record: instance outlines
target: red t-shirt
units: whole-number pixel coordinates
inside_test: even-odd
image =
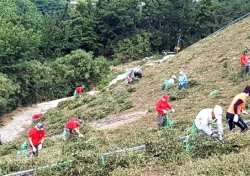
[[[244,65],[242,66],[246,65],[247,61],[249,60],[244,53],[243,55],[241,55],[240,59],[241,65]]]
[[[82,87],[78,87],[77,86],[76,91],[78,94],[82,94],[84,89]]]
[[[66,129],[67,128],[71,130],[74,130],[80,126],[78,120],[75,119],[77,118],[74,118],[70,120],[66,123],[65,127],[66,125]]]
[[[157,111],[159,115],[164,114],[163,111],[164,110],[172,109],[172,107],[169,103],[168,105],[168,102],[163,102],[161,99],[157,101],[159,102],[156,103],[156,111]]]
[[[42,114],[38,113],[36,114],[35,114],[31,117],[34,119],[40,119],[42,116]]]
[[[40,144],[42,137],[43,139],[45,135],[45,131],[44,129],[42,130],[38,130],[34,127],[35,128],[31,128],[28,132],[28,137],[32,139],[31,140],[34,146],[38,146]]]

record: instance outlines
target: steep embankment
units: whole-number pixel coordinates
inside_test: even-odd
[[[139,83],[135,92],[130,97],[136,105],[134,109],[146,109],[149,107],[154,107],[155,102],[161,97],[162,93],[160,90],[164,79],[169,78],[172,74],[179,75],[179,71],[184,70],[189,78],[189,82],[188,89],[181,92],[171,89],[167,91],[170,96],[178,101],[171,101],[177,112],[175,117],[188,119],[193,118],[196,113],[202,108],[212,106],[216,104],[221,104],[225,110],[235,94],[241,92],[247,84],[249,84],[248,78],[240,78],[240,65],[239,58],[245,48],[249,46],[250,38],[249,30],[250,22],[250,17],[225,29],[217,34],[207,38],[191,46],[164,63],[159,64],[152,68],[145,69],[143,80]],[[210,91],[219,88],[225,89],[217,95],[213,96],[208,96]]]
[[[57,174],[62,175],[203,175],[228,175],[232,173],[240,175],[247,175],[250,166],[242,160],[242,155],[249,155],[249,139],[248,134],[225,134],[225,144],[203,139],[194,140],[191,146],[190,153],[185,153],[182,142],[175,140],[181,135],[185,134],[192,123],[197,112],[204,107],[212,107],[216,104],[221,104],[225,111],[234,95],[242,91],[249,79],[248,77],[240,78],[240,72],[239,57],[249,42],[249,32],[250,17],[240,22],[227,28],[214,36],[205,39],[193,45],[167,61],[151,67],[143,67],[143,79],[125,87],[122,83],[113,86],[107,90],[95,96],[86,96],[78,100],[61,103],[57,109],[46,114],[44,119],[48,133],[45,144],[40,157],[34,159],[15,157],[15,150],[9,146],[9,151],[0,162],[0,166],[5,166],[2,172],[7,173],[39,166],[71,159],[75,160],[75,165],[63,171],[58,170]],[[80,115],[88,121],[104,118],[125,117],[136,112],[144,112],[148,110],[147,114],[135,121],[112,129],[98,130],[84,128],[85,137],[81,140],[75,136],[67,143],[62,142],[58,136],[54,136],[52,132],[56,129],[62,129],[65,122],[74,115]],[[156,130],[156,113],[154,109],[155,103],[162,95],[161,87],[164,79],[168,78],[174,73],[177,77],[180,70],[184,70],[187,74],[189,81],[188,88],[179,92],[175,86],[167,90],[171,98],[170,102],[177,111],[171,117],[174,123],[174,129]],[[147,148],[145,152],[129,154],[111,157],[107,160],[105,165],[100,164],[100,154],[106,152],[147,143]],[[210,90],[224,88],[217,95],[209,96]],[[48,171],[44,171],[43,175],[53,175]],[[244,170],[238,168],[233,170],[235,164]],[[109,123],[113,120],[107,120],[103,123]],[[2,153],[7,150],[0,150]]]

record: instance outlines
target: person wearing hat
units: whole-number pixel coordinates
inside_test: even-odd
[[[139,65],[133,69],[134,71],[134,77],[142,78],[142,70],[140,65]]]
[[[250,87],[248,84],[243,91],[243,92],[235,96],[232,101],[227,111],[226,117],[228,121],[230,131],[234,131],[235,129],[235,125],[239,127],[240,127],[242,133],[248,130],[248,128],[244,121],[243,120],[240,116],[241,113],[244,113],[244,110],[243,110],[246,104],[248,98],[250,94]]]
[[[241,56],[240,59],[240,60],[242,71],[242,75],[245,74],[247,74],[249,71],[248,63],[250,60],[248,57],[247,59],[247,55],[248,51],[246,49]]]
[[[126,74],[125,83],[126,84],[128,84],[133,82],[134,73],[134,69],[129,70]]]
[[[156,110],[158,113],[157,119],[157,123],[159,128],[162,127],[164,127],[166,123],[167,117],[166,119],[166,115],[169,109],[171,112],[175,112],[175,111],[171,105],[169,103],[169,96],[165,94],[161,99],[157,101],[156,106]]]
[[[84,91],[85,86],[84,85],[80,87],[77,87],[74,92],[74,96],[75,98],[79,96],[80,98],[81,96]]]
[[[42,148],[42,146],[44,142],[45,132],[44,125],[42,123],[38,123],[36,126],[30,129],[29,128],[28,135],[28,143],[29,143],[27,151],[28,156],[38,156],[38,150],[41,150]]]
[[[186,88],[186,85],[188,81],[186,74],[185,75],[184,71],[180,71],[179,73],[180,75],[178,79],[178,89],[180,90]]]
[[[80,117],[75,117],[77,118],[73,118],[68,121],[65,125],[65,126],[62,138],[64,141],[68,139],[73,132],[74,130],[78,135],[79,137],[83,137],[83,135],[84,134],[80,133],[80,124],[82,124],[82,121]]]
[[[196,117],[195,121],[195,125],[198,130],[199,130],[200,134],[209,136],[213,138],[216,138],[220,140],[223,140],[223,133],[222,116],[223,110],[221,106],[217,105],[216,104],[214,108],[206,108],[200,111]],[[211,124],[214,122],[218,123],[217,124],[217,132],[213,132],[211,128]]]
[[[162,85],[162,89],[164,92],[169,85],[173,85],[175,82],[176,78],[175,74],[174,76],[173,74],[169,80],[165,80],[163,86]]]

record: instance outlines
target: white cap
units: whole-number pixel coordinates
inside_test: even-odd
[[[217,119],[221,119],[222,117],[223,110],[221,106],[217,105],[216,104],[213,110],[215,115],[216,120]]]
[[[179,74],[183,75],[184,73],[184,71],[180,71]]]
[[[171,78],[173,79],[176,79],[176,76],[174,75],[173,74]]]

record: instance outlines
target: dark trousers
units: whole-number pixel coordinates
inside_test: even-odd
[[[235,122],[233,121],[234,117],[235,114],[232,114],[227,112],[226,117],[228,121],[230,131],[234,129],[235,129],[235,125],[241,128],[241,132],[243,132],[247,130],[248,128],[247,126],[241,117],[239,116],[238,122]]]
[[[249,74],[249,66],[247,65],[241,65],[242,71],[242,75],[246,75]]]
[[[134,76],[140,78],[142,78],[142,73],[134,72]]]

